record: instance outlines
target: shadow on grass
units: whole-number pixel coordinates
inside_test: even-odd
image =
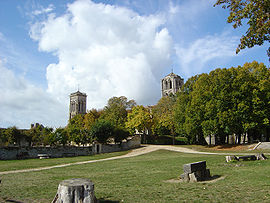
[[[215,175],[214,175],[210,177],[205,180],[201,181],[198,181],[198,183],[214,183],[220,180],[221,180],[225,179],[225,176]]]
[[[22,203],[24,202],[13,200],[5,200],[5,202],[18,203]]]

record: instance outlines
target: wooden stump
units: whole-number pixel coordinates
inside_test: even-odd
[[[96,203],[96,199],[94,195],[94,185],[92,181],[87,179],[86,179],[76,178],[78,179],[73,179],[65,180],[63,181],[59,184],[57,193],[52,203]]]

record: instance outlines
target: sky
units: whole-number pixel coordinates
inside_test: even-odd
[[[203,73],[207,73],[217,68],[228,68],[254,61],[262,62],[269,67],[269,62],[266,53],[269,44],[244,50],[236,55],[235,51],[240,41],[240,37],[246,32],[247,25],[235,30],[226,22],[229,12],[220,6],[213,7],[215,0],[78,0],[1,0],[0,5],[0,127],[16,126],[20,128],[29,128],[31,123],[39,123],[51,127],[63,127],[67,124],[69,115],[69,94],[78,90],[87,94],[87,110],[94,108],[100,109],[105,106],[109,98],[116,96],[125,96],[129,99],[134,99],[139,105],[155,105],[161,97],[161,87],[160,80],[172,71],[179,75],[187,81],[189,77]]]

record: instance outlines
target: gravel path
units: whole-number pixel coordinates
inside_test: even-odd
[[[231,153],[217,153],[205,152],[201,152],[186,148],[182,147],[178,147],[167,145],[142,145],[142,147],[137,149],[132,150],[131,152],[125,155],[96,160],[94,160],[79,162],[64,164],[57,165],[45,167],[36,168],[28,169],[16,170],[0,172],[0,175],[28,172],[38,171],[47,170],[55,168],[60,168],[75,165],[85,164],[98,162],[126,158],[137,156],[152,152],[158,150],[162,150],[160,149],[166,150],[179,152],[186,153],[200,154],[219,155],[231,155]]]

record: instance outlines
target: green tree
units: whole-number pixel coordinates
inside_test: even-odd
[[[6,129],[4,129],[0,128],[0,146],[4,146],[8,144],[8,140],[6,134]]]
[[[161,98],[157,104],[152,108],[153,118],[153,128],[152,126],[153,131],[157,132],[157,133],[162,135],[162,133],[167,132],[172,135],[173,135],[173,145],[175,141],[175,127],[174,112],[174,108],[176,101],[176,96],[172,95],[171,96],[163,97]]]
[[[114,126],[110,121],[102,119],[100,119],[94,123],[91,128],[91,130],[90,132],[93,138],[100,143],[106,143],[109,138],[113,138],[114,132]]]
[[[135,130],[139,130],[138,131],[143,133],[144,141],[145,144],[146,140],[146,132],[151,132],[151,128],[153,123],[152,117],[153,117],[149,109],[146,108],[141,105],[140,105],[133,107],[131,112],[129,113],[128,114],[126,125],[126,126],[130,131],[132,134],[135,133]]]
[[[61,127],[57,128],[52,134],[51,132],[50,140],[50,144],[53,145],[58,145],[60,144],[64,146],[68,143],[68,132],[66,128],[62,128]]]
[[[244,20],[247,20],[248,28],[245,35],[241,36],[240,43],[236,51],[237,54],[241,49],[245,49],[246,47],[250,48],[256,45],[262,45],[265,41],[270,42],[270,0],[217,0],[214,6],[223,4],[223,8],[230,10],[230,14],[227,20],[228,23],[233,23],[233,27],[236,28],[241,27]],[[268,48],[268,55],[270,60],[270,48]]]
[[[121,127],[115,127],[114,129],[113,136],[115,143],[119,143],[120,141],[120,143],[125,139],[129,137],[130,135],[129,131],[125,128]]]
[[[22,135],[21,131],[15,126],[11,127],[10,127],[5,130],[6,138],[8,144],[15,144],[19,145],[20,143],[20,138]]]
[[[92,109],[86,113],[83,118],[84,128],[88,130],[91,130],[92,125],[93,125],[100,116],[101,114],[101,112],[95,109]]]
[[[131,109],[132,107],[136,105],[136,102],[133,100],[129,100],[125,97],[123,96],[119,96],[121,97],[113,97],[108,100],[107,106],[105,106],[104,110],[101,116],[102,119],[108,120],[114,124],[116,126],[120,127],[124,127],[127,119],[127,110]]]
[[[85,128],[84,125],[84,116],[80,114],[74,116],[69,122],[67,129],[69,137],[69,140],[74,142],[78,145],[84,145],[91,142],[92,140],[91,133],[90,135],[90,130]]]

